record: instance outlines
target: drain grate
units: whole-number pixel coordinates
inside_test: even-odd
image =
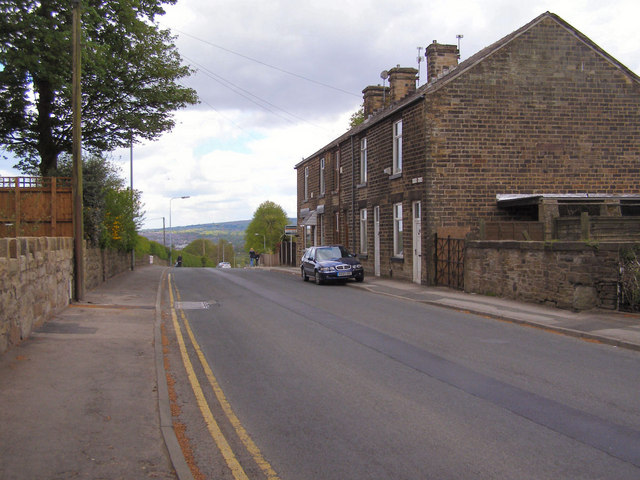
[[[185,310],[190,310],[209,309],[210,304],[206,302],[192,302],[187,301],[183,302],[175,302],[174,304],[175,308]]]

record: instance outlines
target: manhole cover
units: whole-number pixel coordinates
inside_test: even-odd
[[[209,303],[205,302],[175,302],[174,304],[175,308],[185,310],[209,309]]]

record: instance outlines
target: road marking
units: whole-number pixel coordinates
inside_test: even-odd
[[[269,480],[279,480],[278,476],[269,463],[264,457],[259,449],[241,423],[235,414],[225,395],[211,369],[191,329],[188,320],[182,311],[182,319],[190,339],[199,358],[208,380],[225,414],[232,425],[243,444],[263,472]]]
[[[233,475],[236,480],[249,480],[237,459],[214,417],[208,405],[188,354],[174,305],[173,291],[171,287],[171,275],[169,275],[169,290],[172,319],[184,365],[199,407],[208,429],[213,439],[224,458]]]

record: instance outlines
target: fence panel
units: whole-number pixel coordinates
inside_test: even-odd
[[[73,237],[72,199],[72,189],[71,178],[65,177],[0,177],[0,238],[7,238],[23,236]]]
[[[503,221],[499,222],[485,222],[483,234],[481,234],[481,240],[497,240],[540,241],[544,241],[544,223],[531,221],[516,221],[510,222]]]

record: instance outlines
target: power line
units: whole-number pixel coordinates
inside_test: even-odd
[[[292,120],[278,113],[275,109],[279,110],[296,119],[306,123],[316,128],[323,129],[324,131],[324,128],[311,122],[268,101],[260,97],[237,85],[212,71],[190,58],[182,56],[193,65],[199,67],[204,73],[215,81],[242,97],[271,113],[279,117],[292,124],[296,124]],[[263,102],[265,105],[259,102]]]
[[[304,76],[267,63],[262,61],[235,51],[234,51],[222,46],[195,36],[177,29],[171,29],[177,32],[206,44],[235,55],[275,70],[295,77],[309,82],[353,96],[359,98],[360,95],[310,78]]]

